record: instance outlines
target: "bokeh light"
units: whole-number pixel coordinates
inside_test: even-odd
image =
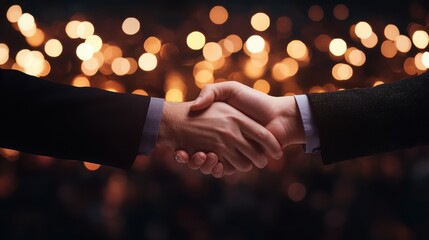
[[[339,4],[335,6],[333,10],[333,13],[336,19],[341,20],[346,20],[349,16],[349,10],[347,6],[343,4]]]
[[[92,47],[92,46],[87,43],[83,43],[79,44],[76,50],[76,53],[79,59],[84,60],[89,60],[94,55],[94,51]]]
[[[0,43],[0,65],[2,65],[6,63],[9,59],[9,48],[6,44],[2,43]]]
[[[395,41],[396,39],[400,34],[399,30],[396,26],[392,24],[388,24],[384,29],[384,34],[385,36],[388,40]]]
[[[403,35],[399,35],[395,40],[395,44],[398,51],[404,53],[406,53],[411,49],[412,45],[411,41],[407,36]]]
[[[257,35],[251,35],[247,40],[245,44],[246,48],[252,53],[259,53],[263,51],[265,47],[265,41],[261,36]]]
[[[372,33],[372,27],[366,22],[362,21],[358,23],[357,23],[355,27],[355,34],[361,39],[365,39],[370,37]]]
[[[36,27],[35,23],[35,19],[34,18],[31,14],[27,13],[25,13],[20,16],[18,21],[18,25],[21,31],[28,31],[35,28]]]
[[[198,50],[203,48],[205,44],[205,35],[198,31],[193,31],[195,32],[192,32],[188,35],[186,40],[188,47],[192,49],[193,50]]]
[[[312,20],[317,22],[322,20],[324,17],[324,12],[321,6],[317,5],[314,5],[310,7],[308,11],[308,17]]]
[[[144,46],[145,51],[149,53],[156,54],[161,50],[161,40],[156,37],[152,36],[146,39],[143,46]]]
[[[427,32],[422,30],[417,30],[419,31],[414,32],[412,36],[412,41],[417,48],[421,49],[425,49],[428,45],[429,41],[429,37]]]
[[[101,50],[103,43],[101,37],[100,37],[97,35],[91,35],[86,38],[85,43],[89,44],[92,48],[94,52],[97,52]]]
[[[353,70],[350,66],[350,65],[342,63],[339,63],[335,65],[332,70],[332,75],[335,79],[340,81],[345,80],[347,80],[351,78],[353,74]]]
[[[397,53],[397,49],[394,41],[386,40],[382,43],[381,48],[381,52],[384,57],[389,58],[393,58]]]
[[[260,31],[264,31],[268,29],[270,25],[270,19],[268,15],[262,12],[261,12],[254,14],[251,18],[251,25],[255,30]]]
[[[92,23],[87,21],[82,21],[84,22],[80,22],[77,26],[76,31],[77,36],[82,39],[86,39],[90,36],[93,35],[95,30],[93,25]]]
[[[422,61],[423,65],[427,68],[429,68],[429,52],[424,52],[422,55]]]
[[[45,44],[45,45],[44,49],[47,55],[51,57],[56,57],[60,56],[63,50],[63,48],[61,42],[57,39],[49,39]]]
[[[341,56],[345,53],[347,49],[347,45],[345,41],[344,40],[339,38],[336,38],[332,40],[329,45],[329,49],[332,54],[336,56]]]
[[[210,42],[206,44],[203,49],[203,55],[206,60],[211,61],[215,61],[219,60],[222,56],[222,49],[218,43],[212,42]]]
[[[260,79],[254,82],[256,83],[253,84],[253,88],[261,92],[268,94],[270,91],[270,86],[269,82],[263,79]]]
[[[287,46],[286,50],[289,56],[298,60],[302,60],[308,55],[308,51],[306,46],[302,41],[298,40],[292,40]]]
[[[75,39],[79,38],[78,32],[77,30],[80,24],[80,21],[75,20],[68,22],[65,29],[66,33],[71,39]]]
[[[138,64],[141,69],[145,71],[151,71],[155,69],[157,65],[158,61],[155,55],[150,53],[145,53],[141,55],[138,61]]]
[[[22,14],[22,8],[18,5],[12,5],[8,10],[6,14],[7,19],[12,23],[17,23]]]
[[[219,25],[223,24],[227,21],[228,17],[228,11],[222,6],[215,6],[210,10],[209,15],[209,17],[211,21],[215,24]]]
[[[125,34],[129,35],[133,35],[137,33],[140,29],[140,24],[139,20],[133,17],[129,17],[124,20],[122,24],[122,29]]]

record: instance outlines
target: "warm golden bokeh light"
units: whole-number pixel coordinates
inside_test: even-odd
[[[308,11],[308,17],[312,20],[317,22],[322,20],[324,16],[324,12],[321,6],[317,5],[314,5],[310,7]]]
[[[228,11],[222,6],[214,6],[210,11],[209,16],[210,20],[215,24],[220,25],[226,22],[228,18]]]
[[[45,39],[45,35],[43,31],[40,29],[36,29],[35,33],[31,36],[26,38],[27,43],[31,46],[33,47],[37,47],[41,46]]]
[[[365,53],[360,50],[353,47],[347,50],[345,54],[345,58],[347,62],[355,66],[361,66],[365,63],[366,59]]]
[[[345,80],[347,80],[351,78],[353,74],[353,69],[347,64],[341,63],[339,63],[335,65],[332,70],[332,75],[335,79],[340,81]]]
[[[374,48],[378,42],[378,38],[376,34],[374,33],[372,33],[368,38],[362,39],[361,38],[361,42],[365,47],[370,48]]]
[[[418,70],[422,71],[426,71],[427,69],[427,68],[423,63],[423,58],[422,60],[423,54],[424,53],[417,53],[414,59],[415,66],[416,66]]]
[[[145,40],[145,41],[143,46],[146,52],[154,54],[157,54],[161,49],[161,40],[153,36],[150,37]]]
[[[418,69],[416,68],[414,58],[410,57],[408,57],[404,62],[403,66],[405,71],[408,75],[413,75],[417,74]]]
[[[137,71],[139,66],[138,67],[138,62],[133,58],[127,57],[129,58],[126,58],[128,61],[130,65],[130,68],[128,72],[126,73],[129,74],[133,74]]]
[[[188,47],[192,49],[193,50],[199,50],[203,48],[205,44],[205,35],[198,31],[193,31],[195,32],[192,32],[188,35],[186,40]]]
[[[20,31],[24,31],[22,32],[28,31],[36,27],[35,21],[34,17],[30,14],[28,13],[24,13],[19,17],[18,24]]]
[[[221,46],[217,43],[213,42],[210,42],[206,44],[203,49],[203,54],[204,58],[208,61],[215,61],[219,60],[222,56],[222,50]]]
[[[425,49],[428,45],[429,41],[429,37],[427,32],[422,30],[418,30],[417,32],[416,30],[412,36],[412,41],[417,48],[421,49]]]
[[[87,170],[91,171],[95,171],[99,169],[101,165],[99,164],[92,163],[88,162],[84,162],[84,165]]]
[[[83,61],[81,65],[81,70],[85,75],[90,76],[94,76],[98,71],[101,65],[99,63],[97,59],[98,58],[92,57],[90,59],[86,60]]]
[[[183,92],[181,90],[172,88],[174,89],[169,89],[166,93],[165,97],[165,101],[170,102],[183,102],[184,98]]]
[[[257,35],[251,35],[247,40],[245,44],[246,47],[250,53],[259,53],[263,51],[265,47],[265,41],[261,36]]]
[[[42,53],[38,51],[31,51],[27,49],[22,49],[24,50],[19,51],[16,56],[16,60],[17,64],[21,67],[24,72],[30,75],[37,76],[41,76],[41,73],[45,72],[44,71],[46,66],[44,57]]]
[[[157,59],[155,55],[150,53],[145,53],[141,55],[138,61],[139,66],[142,70],[147,71],[151,71],[155,69],[157,65]]]
[[[335,38],[330,42],[329,47],[330,52],[335,56],[341,56],[345,53],[347,49],[347,45],[345,41],[344,40],[339,38]]]
[[[388,24],[385,28],[384,30],[384,34],[387,39],[393,41],[397,40],[396,39],[400,34],[399,30],[396,26],[392,24]]]
[[[79,75],[75,77],[72,82],[72,85],[78,87],[91,87],[90,82],[88,78],[82,75]]]
[[[247,60],[244,66],[244,73],[248,78],[255,79],[261,78],[264,75],[265,71],[265,67],[258,66],[254,64],[251,60]]]
[[[298,71],[299,67],[298,63],[295,59],[291,58],[285,58],[280,62],[275,64],[272,69],[272,76],[274,80],[278,81],[282,81],[288,78],[289,77],[294,76]]]
[[[302,41],[298,40],[292,40],[287,46],[286,50],[289,56],[298,60],[303,60],[308,55],[308,51],[306,46]]]
[[[77,47],[76,52],[76,53],[79,59],[84,60],[89,60],[94,55],[94,51],[91,45],[90,45],[86,43],[82,43]]]
[[[225,49],[232,53],[235,53],[241,50],[243,46],[243,44],[242,40],[238,35],[232,34],[231,34],[224,39],[229,41],[225,41],[224,44]]]
[[[139,20],[133,17],[129,17],[124,20],[122,24],[122,29],[125,34],[129,35],[133,35],[137,33],[140,29],[140,24]]]
[[[78,24],[76,31],[78,37],[82,39],[85,39],[94,34],[95,29],[94,28],[93,24],[87,21],[83,21]]]
[[[423,65],[427,68],[429,68],[429,51],[428,53],[427,51],[423,53],[422,56],[422,61]]]
[[[329,51],[329,47],[330,43],[332,40],[329,36],[325,34],[321,34],[315,38],[314,43],[317,49],[322,52],[327,52]]]
[[[393,58],[397,53],[397,49],[394,41],[386,40],[382,43],[381,48],[381,52],[384,57],[389,58]]]
[[[101,37],[100,37],[97,35],[91,35],[86,38],[85,43],[89,44],[93,49],[94,52],[97,52],[101,50],[103,43]]]
[[[349,16],[349,10],[347,6],[343,4],[339,4],[335,6],[333,10],[333,13],[336,19],[337,18],[339,20],[344,20],[348,18]]]
[[[362,21],[358,23],[357,23],[355,27],[355,34],[361,39],[365,39],[370,37],[372,33],[372,27],[366,22]]]
[[[395,43],[397,50],[403,53],[406,53],[411,49],[412,45],[411,41],[407,36],[403,35],[400,35],[396,38]]]
[[[56,39],[49,39],[45,44],[45,45],[44,49],[47,55],[51,57],[57,57],[62,53],[63,49],[62,45],[60,41]]]
[[[261,12],[254,14],[251,18],[251,25],[255,30],[260,31],[264,31],[269,28],[270,24],[270,19],[268,15],[262,12]]]
[[[121,76],[122,76],[128,73],[131,67],[129,61],[125,58],[120,57],[113,60],[112,65],[112,70],[116,75]]]
[[[105,47],[107,48],[102,48],[104,49],[103,52],[104,59],[107,63],[111,64],[115,58],[122,57],[122,50],[117,46],[112,45],[110,46]]]
[[[6,44],[2,43],[0,43],[0,65],[2,65],[6,63],[9,59],[9,48]]]
[[[210,84],[214,82],[214,78],[213,73],[209,70],[203,69],[197,72],[196,71],[195,78],[195,83],[199,88],[203,88],[205,85]]]
[[[375,87],[376,86],[384,84],[384,82],[379,80],[375,82],[374,82],[373,86]]]
[[[6,16],[9,22],[14,23],[18,22],[18,21],[22,14],[22,8],[18,5],[12,5],[8,10],[6,14]]]
[[[145,90],[141,89],[137,89],[133,91],[132,94],[134,94],[144,96],[148,96],[148,94]]]
[[[270,90],[270,86],[269,82],[263,79],[260,79],[254,82],[256,83],[253,84],[253,88],[259,91],[268,94]]]
[[[77,32],[78,27],[80,23],[80,21],[74,20],[72,21],[71,21],[67,24],[65,29],[66,33],[71,39],[75,39],[79,38],[79,36]]]

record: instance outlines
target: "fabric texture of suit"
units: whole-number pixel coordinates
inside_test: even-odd
[[[59,84],[33,77],[17,71],[0,69],[0,147],[13,149],[33,154],[51,156],[66,159],[73,159],[98,163],[126,169],[132,165],[137,154],[148,107],[150,103],[150,97],[139,96],[130,94],[119,94],[94,88],[79,88],[62,84]]]
[[[315,121],[319,131],[321,155],[324,163],[328,164],[352,158],[421,145],[429,145],[429,72],[390,84],[383,84],[369,89],[357,89],[326,93],[308,94],[309,100]]]

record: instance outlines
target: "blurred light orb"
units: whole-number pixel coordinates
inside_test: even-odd
[[[82,43],[77,47],[76,51],[76,55],[77,53],[78,58],[84,61],[84,60],[88,60],[93,57],[94,53],[92,46],[87,43]]]
[[[427,68],[429,68],[429,51],[428,53],[427,51],[423,53],[422,56],[422,64]]]
[[[144,71],[151,71],[155,69],[157,65],[157,59],[155,55],[151,53],[145,53],[141,55],[138,61],[138,64],[140,68]]]
[[[227,50],[228,51],[232,53],[235,53],[241,50],[243,46],[243,44],[242,40],[238,35],[232,34],[225,38],[225,40],[229,40],[224,42],[224,46]]]
[[[253,84],[253,88],[259,91],[267,94],[268,92],[269,94],[270,89],[270,85],[267,81],[263,79],[260,79],[254,82],[256,83]]]
[[[79,75],[75,77],[72,82],[72,85],[76,87],[90,87],[90,82],[88,78],[82,75]]]
[[[101,50],[103,43],[101,37],[100,37],[97,35],[91,35],[86,38],[85,43],[89,44],[93,49],[94,52],[97,52]]]
[[[210,11],[209,16],[210,20],[215,24],[220,25],[226,22],[228,18],[228,11],[222,6],[214,6]]]
[[[396,55],[398,50],[397,49],[395,44],[396,43],[390,40],[386,40],[382,43],[381,48],[381,52],[384,57],[388,58],[392,58]]]
[[[411,41],[407,36],[403,35],[400,35],[396,38],[395,43],[397,50],[403,53],[406,53],[411,49],[412,45]]]
[[[157,54],[161,49],[161,40],[153,36],[152,36],[148,38],[147,38],[144,43],[144,48],[148,53]]]
[[[28,31],[36,27],[35,23],[35,19],[34,18],[31,14],[27,13],[23,13],[19,18],[18,22],[18,26],[21,31]]]
[[[14,23],[18,22],[18,21],[22,14],[22,8],[18,5],[12,5],[8,10],[6,14],[6,16],[9,22]]]
[[[378,38],[376,34],[372,32],[370,36],[370,37],[363,39],[361,39],[361,42],[365,47],[370,48],[374,48],[378,42]]]
[[[345,41],[344,40],[339,38],[336,38],[332,40],[329,45],[329,49],[332,54],[336,56],[343,56],[347,49],[347,45]]]
[[[72,21],[71,21],[67,24],[65,29],[66,33],[71,39],[75,39],[79,38],[79,36],[77,30],[80,23],[80,21],[74,20]]]
[[[254,29],[261,32],[267,30],[270,25],[270,19],[268,15],[262,12],[258,12],[251,17],[251,24]]]
[[[51,57],[57,57],[62,53],[63,49],[63,47],[60,41],[56,39],[49,39],[45,44],[45,45],[44,49],[47,55]]]
[[[345,57],[346,61],[355,66],[361,66],[365,63],[366,59],[365,53],[360,50],[355,48],[349,48],[351,49],[347,50]]]
[[[184,96],[183,92],[179,89],[178,89],[172,88],[174,89],[170,89],[166,92],[165,99],[166,101],[171,102],[183,102],[184,98]]]
[[[99,164],[87,162],[85,162],[83,163],[86,169],[90,171],[95,171],[99,169],[101,165]]]
[[[316,22],[321,21],[324,17],[324,12],[322,7],[318,5],[314,5],[310,7],[308,11],[308,16],[311,20]]]
[[[357,23],[355,27],[355,33],[359,38],[364,39],[369,38],[371,36],[372,32],[372,27],[366,22],[362,21],[358,23]]]
[[[35,32],[31,37],[27,37],[26,40],[29,45],[33,47],[37,47],[41,46],[45,39],[45,35],[43,31],[42,30],[37,28]]]
[[[296,182],[291,184],[290,185],[287,189],[287,191],[289,198],[293,201],[298,202],[304,199],[306,195],[306,188],[302,183]]]
[[[81,65],[81,70],[85,75],[90,76],[94,76],[98,71],[101,65],[99,64],[98,60],[94,57],[93,57],[88,60],[83,61]]]
[[[347,80],[351,78],[353,74],[353,70],[350,66],[350,65],[342,63],[339,63],[335,65],[332,70],[332,75],[335,79],[340,81]]]
[[[204,34],[198,31],[193,31],[188,35],[186,40],[188,47],[192,49],[193,50],[199,50],[203,48],[206,40]]]
[[[427,32],[422,30],[417,30],[419,31],[415,31],[412,37],[412,41],[417,48],[421,49],[425,49],[428,45],[429,41],[429,37]]]
[[[302,41],[298,40],[293,40],[287,45],[287,49],[286,49],[289,56],[298,60],[302,60],[308,55],[308,51],[306,46]]]
[[[133,91],[132,94],[134,94],[144,96],[149,96],[147,92],[145,90],[141,89],[137,89]]]
[[[116,75],[121,76],[122,76],[128,73],[130,69],[130,62],[125,58],[120,57],[115,59],[114,59],[112,63],[112,70]]]
[[[426,71],[427,69],[426,65],[423,62],[423,53],[417,53],[414,59],[414,63],[418,70],[422,71]]]
[[[387,39],[392,41],[396,41],[395,40],[400,34],[399,30],[396,26],[392,24],[388,24],[384,29],[384,34]]]
[[[203,88],[205,85],[210,84],[214,82],[214,78],[213,73],[209,70],[204,69],[199,71],[195,74],[195,83],[199,88]]]
[[[21,34],[26,37],[28,38],[34,36],[36,34],[37,30],[36,24],[35,26],[34,24],[33,28],[23,31],[25,30],[20,30]]]
[[[263,51],[265,47],[265,41],[261,36],[257,35],[251,35],[247,40],[245,44],[250,53],[259,53]]]
[[[84,21],[79,23],[76,30],[78,38],[85,39],[94,34],[95,29],[94,28],[93,24],[87,21]]]
[[[337,18],[339,20],[344,20],[348,18],[349,16],[349,10],[347,6],[343,4],[339,4],[335,6],[333,10],[333,13],[336,19]]]
[[[122,24],[122,29],[125,34],[129,35],[133,35],[137,33],[140,29],[140,24],[139,20],[133,17],[129,17],[125,19]]]
[[[6,63],[9,59],[9,48],[6,44],[2,43],[0,43],[0,65],[2,65]]]
[[[203,54],[204,58],[208,61],[212,61],[213,62],[219,60],[222,56],[222,50],[221,46],[217,43],[213,42],[210,42],[206,44],[203,49]]]

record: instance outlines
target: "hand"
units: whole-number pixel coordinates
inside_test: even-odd
[[[195,111],[207,108],[216,101],[222,101],[227,103],[245,114],[267,128],[277,139],[283,148],[291,144],[305,143],[305,139],[303,127],[299,113],[296,105],[295,98],[291,96],[281,97],[273,97],[260,92],[237,82],[225,82],[205,86],[199,96],[191,106],[191,110]],[[176,158],[183,162],[187,162],[194,167],[197,167],[200,162],[202,166],[206,157],[203,152],[193,156],[189,162],[189,155],[184,151],[176,151]]]
[[[268,161],[266,154],[273,157],[278,158],[282,155],[281,146],[273,135],[262,126],[249,118],[239,111],[224,103],[214,103],[210,108],[199,111],[190,112],[190,107],[192,103],[170,103],[166,102],[164,106],[163,115],[161,122],[159,136],[156,148],[160,153],[173,155],[173,151],[179,149],[183,149],[192,154],[196,152],[213,152],[213,154],[204,155],[199,157],[204,158],[205,164],[201,171],[205,173],[212,173],[215,177],[220,177],[224,174],[231,174],[237,169],[241,171],[249,171],[253,165],[260,167],[264,167]],[[198,163],[198,158],[198,153],[194,159]],[[191,163],[190,167],[196,169]],[[221,165],[218,161],[218,157],[221,162]],[[217,156],[214,160],[212,156]]]

